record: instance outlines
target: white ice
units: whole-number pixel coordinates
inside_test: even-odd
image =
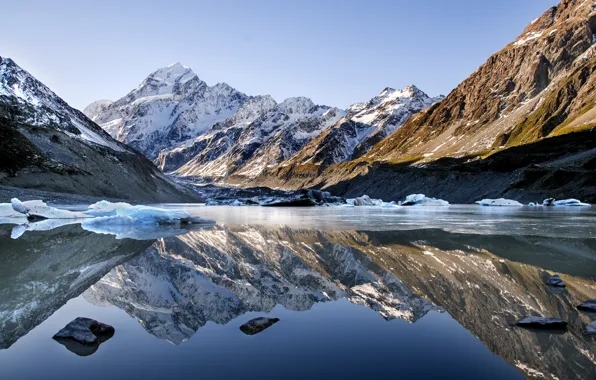
[[[520,202],[503,198],[498,198],[500,199],[484,199],[474,202],[482,206],[523,206]]]
[[[483,199],[479,201],[475,201],[481,206],[523,206],[522,204],[517,201],[512,200],[510,199],[501,198],[497,199]]]
[[[548,199],[543,202],[543,205],[558,206],[591,206],[590,204],[586,203],[584,203],[576,199],[570,199],[560,200]]]
[[[84,229],[95,232],[113,234],[120,238],[135,236],[139,238],[158,235],[163,237],[164,232],[157,226],[166,225],[178,230],[181,224],[211,224],[212,222],[182,211],[175,211],[145,206],[133,206],[124,202],[114,203],[106,201],[98,202],[89,206],[86,212],[73,212],[48,206],[42,200],[22,202],[13,197],[10,206],[12,211],[7,209],[7,204],[0,205],[0,217],[28,217],[35,216],[45,218],[45,220],[29,224],[25,218],[22,223],[14,228],[11,235],[15,239],[27,231],[49,230],[67,224],[80,223]],[[166,231],[166,235],[175,235],[180,233],[173,231]]]
[[[410,206],[448,206],[449,202],[439,199],[428,197],[423,194],[412,194],[407,196],[405,200],[399,203],[399,205]]]
[[[68,219],[89,218],[90,216],[80,212],[74,212],[56,208],[49,206],[41,200],[22,202],[18,198],[13,198],[11,201],[12,209],[22,216],[28,216],[26,217],[35,216],[50,219]]]
[[[388,207],[399,207],[395,202],[385,202],[380,199],[372,199],[367,195],[363,195],[356,198],[350,199],[346,199],[347,205],[352,206],[367,206]]]

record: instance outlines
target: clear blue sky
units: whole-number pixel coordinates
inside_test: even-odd
[[[344,0],[314,0],[160,1],[0,0],[2,19],[0,38],[0,55],[10,57],[46,84],[73,106],[81,109],[91,101],[103,98],[115,100],[134,88],[153,70],[178,61],[192,68],[209,85],[224,81],[249,95],[270,94],[279,101],[291,96],[308,96],[318,103],[341,107],[370,98],[387,86],[400,88],[412,82],[430,95],[446,94],[494,53],[516,38],[528,23],[558,2],[554,0]]]

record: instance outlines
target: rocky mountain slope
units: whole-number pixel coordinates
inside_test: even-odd
[[[445,156],[461,157],[481,153],[494,152],[504,148],[534,142],[540,139],[562,133],[588,129],[595,119],[593,86],[594,46],[596,30],[596,5],[595,1],[575,0],[563,0],[559,5],[550,9],[530,24],[516,40],[494,55],[482,66],[450,93],[444,101],[409,121],[400,130],[370,152],[368,157],[377,160],[399,160],[414,159],[426,161]]]
[[[152,73],[139,87],[120,100],[113,102],[103,100],[92,103],[84,111],[88,117],[97,122],[115,138],[139,150],[152,160],[165,172],[174,172],[179,176],[199,177],[205,181],[220,181],[232,176],[253,178],[269,167],[307,161],[311,158],[325,166],[358,157],[365,153],[376,143],[397,129],[412,115],[428,107],[442,98],[430,98],[414,86],[399,90],[387,88],[379,95],[366,102],[352,105],[347,111],[314,104],[310,99],[302,97],[289,98],[278,105],[270,96],[249,97],[223,84],[209,87],[188,68],[176,64]]]
[[[192,196],[179,188],[159,171],[153,164],[139,153],[110,137],[106,132],[80,112],[70,106],[44,85],[10,59],[0,57],[0,184],[15,187],[118,198],[126,198],[139,201],[171,201],[192,200]]]
[[[323,171],[307,162],[294,163],[289,167],[272,168],[258,178],[252,180],[240,179],[237,184],[255,183],[283,188],[322,187],[341,193],[368,189],[373,196],[392,200],[408,194],[401,189],[407,188],[451,201],[469,203],[482,196],[497,197],[510,193],[520,194],[524,200],[535,196],[584,197],[591,202],[596,201],[593,169],[596,152],[588,142],[594,140],[596,121],[595,75],[596,1],[563,0],[559,5],[550,9],[530,24],[516,40],[492,56],[442,101],[415,115],[394,133],[377,144],[368,152],[352,162],[334,165]],[[569,147],[548,152],[545,147],[564,146]],[[568,183],[579,185],[574,193]],[[466,192],[471,198],[461,197],[462,190]]]
[[[176,175],[199,177],[206,179],[220,179],[235,173],[254,177],[268,167],[279,164],[293,155],[314,137],[337,122],[345,114],[342,110],[314,104],[310,99],[302,97],[290,98],[279,104],[271,103],[271,97],[259,97],[259,112],[240,113],[222,123],[215,126],[208,132],[199,137],[189,146],[161,153],[157,161],[159,167],[166,171],[176,169]],[[183,160],[193,152],[198,152],[187,163]],[[180,163],[184,163],[181,167],[175,168]],[[248,108],[255,104],[247,104]]]
[[[114,138],[138,150],[151,159],[155,159],[162,149],[171,148],[183,142],[196,137],[214,124],[232,116],[249,97],[225,83],[219,83],[210,87],[189,68],[177,63],[156,71],[147,77],[138,87],[122,98],[104,107],[94,107],[93,104],[86,108],[88,117],[94,120]]]
[[[317,166],[323,167],[357,158],[369,151],[374,145],[398,129],[413,115],[429,107],[444,98],[442,96],[431,98],[415,86],[411,85],[401,90],[387,88],[367,102],[352,105],[347,109],[348,115],[331,128],[329,128],[307,144],[302,150],[289,160],[285,161],[283,166],[294,165],[302,165],[310,163]]]

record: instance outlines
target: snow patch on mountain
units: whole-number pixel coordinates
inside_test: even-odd
[[[175,147],[184,142],[192,140],[215,124],[233,116],[249,97],[225,83],[219,83],[210,87],[203,81],[188,67],[176,63],[167,67],[159,69],[147,77],[139,86],[124,97],[109,105],[96,115],[96,121],[117,140],[128,144],[152,159],[156,158],[161,150]]]
[[[20,67],[12,59],[0,57],[0,104],[4,103],[8,106],[16,106],[22,110],[26,109],[30,110],[27,117],[23,122],[37,126],[56,126],[71,137],[107,147],[117,151],[126,151],[123,147],[111,140],[103,130],[87,119],[83,113],[72,108],[52,91],[26,71]]]

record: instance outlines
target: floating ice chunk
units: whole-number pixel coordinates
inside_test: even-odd
[[[399,202],[399,205],[404,206],[448,206],[449,202],[439,199],[427,197],[423,194],[412,194],[408,195],[404,201]]]
[[[22,202],[15,198],[14,200],[18,202],[4,203],[0,203],[0,217],[5,217],[9,218],[14,217],[24,217],[29,207],[43,205],[43,202],[39,200],[28,201]],[[25,214],[21,212],[17,211],[13,208],[13,203],[16,203],[18,208],[23,211],[25,211]]]
[[[548,198],[543,201],[543,205],[546,206],[581,206],[588,207],[592,205],[585,203],[583,203],[576,199],[555,200],[554,198]]]
[[[124,202],[118,202],[114,203],[104,200],[93,204],[88,207],[88,211],[85,212],[85,214],[96,216],[105,216],[116,215],[116,210],[124,208],[133,207],[129,204]]]
[[[380,199],[372,199],[367,195],[363,195],[356,198],[350,199],[346,199],[346,204],[350,206],[369,206],[390,207],[397,207],[397,204],[394,202],[385,202]]]
[[[79,212],[74,212],[60,209],[49,206],[41,200],[26,202],[22,202],[16,198],[12,198],[11,202],[13,210],[25,216],[29,217],[34,216],[49,219],[69,219],[88,218],[92,216]]]
[[[212,223],[199,217],[194,217],[183,211],[177,211],[145,206],[130,206],[128,207],[122,207],[114,209],[115,214],[108,216],[101,216],[92,218],[84,223],[88,225],[99,225],[103,224],[120,225],[149,224],[179,224],[202,223]]]
[[[482,206],[523,206],[520,202],[503,198],[498,198],[500,199],[484,199],[474,202]]]

